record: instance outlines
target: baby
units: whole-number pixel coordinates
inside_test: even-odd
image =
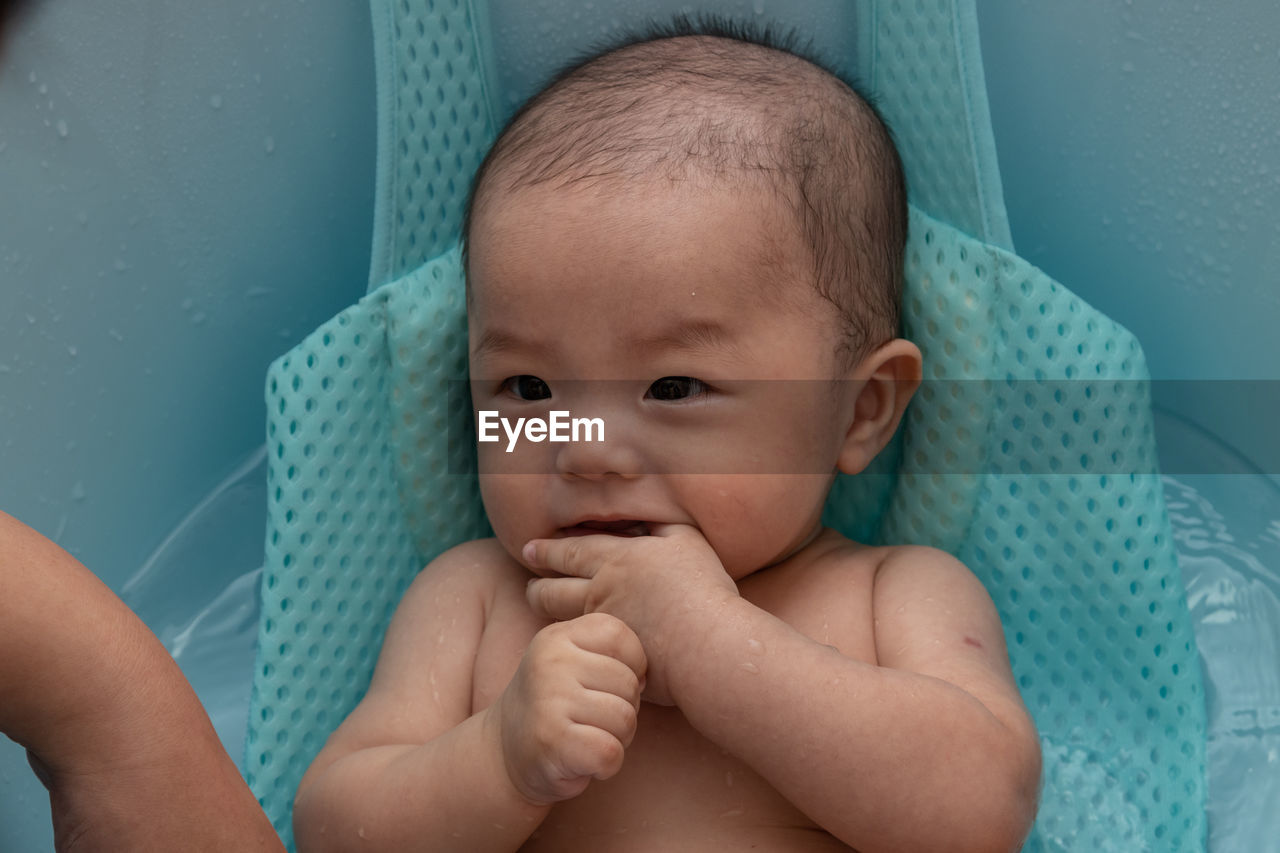
[[[822,526],[819,518],[836,472],[859,473],[891,438],[922,375],[919,349],[897,336],[906,204],[899,160],[877,113],[838,79],[786,51],[722,35],[662,35],[609,52],[563,75],[515,116],[477,174],[466,231],[471,379],[474,409],[543,420],[555,409],[600,420],[604,440],[479,443],[480,486],[495,538],[463,544],[434,559],[407,591],[391,625],[368,693],[315,759],[298,791],[294,820],[299,849],[461,850],[1017,850],[1034,819],[1040,764],[1037,736],[1012,679],[998,616],[981,583],[950,555],[923,547],[866,547]]]

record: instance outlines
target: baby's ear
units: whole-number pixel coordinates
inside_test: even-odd
[[[838,461],[838,468],[847,475],[861,472],[891,439],[911,398],[920,385],[922,377],[922,357],[917,345],[900,338],[888,342],[865,357],[851,370],[849,378],[854,395],[854,419],[845,437]]]

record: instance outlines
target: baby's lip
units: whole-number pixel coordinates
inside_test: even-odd
[[[557,538],[603,534],[627,537],[648,536],[650,531],[648,522],[635,519],[607,519],[590,518],[580,520],[571,525],[563,527],[559,529]]]

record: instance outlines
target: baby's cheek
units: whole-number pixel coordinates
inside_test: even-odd
[[[830,477],[807,475],[756,478],[738,477],[738,494],[720,508],[720,523],[714,525],[713,532],[704,531],[728,572],[735,579],[784,558],[805,540],[819,521],[830,481]]]
[[[709,477],[698,483],[697,493],[689,495],[694,521],[731,576],[740,577],[765,564],[770,543],[778,535],[773,529],[778,521],[776,511],[772,506],[766,483],[759,482],[762,478],[744,475],[717,478]]]
[[[536,498],[531,487],[535,478],[497,475],[481,475],[479,479],[482,499],[488,519],[495,536],[512,557],[519,560],[520,552],[527,540],[546,533],[538,529],[538,520],[541,516]]]

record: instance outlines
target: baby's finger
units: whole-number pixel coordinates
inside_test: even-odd
[[[526,598],[532,610],[538,615],[560,621],[567,621],[583,615],[588,585],[590,581],[579,578],[542,578],[529,581],[526,592]]]
[[[562,754],[563,767],[571,777],[589,776],[601,780],[607,779],[616,774],[621,767],[625,753],[625,747],[620,740],[602,729],[578,723],[571,723],[569,729],[569,737]]]
[[[632,629],[621,620],[608,614],[597,612],[580,616],[567,626],[573,643],[583,650],[600,655],[599,665],[588,669],[587,673],[591,680],[582,682],[585,687],[613,692],[617,677],[625,677],[625,671],[619,669],[617,663],[622,663],[638,681],[643,689],[647,667],[647,659],[642,643]]]
[[[642,652],[638,664],[641,668],[638,672],[631,666],[636,665],[634,655],[632,663],[628,663],[599,654],[597,663],[583,668],[578,677],[579,684],[585,689],[615,696],[637,708],[645,685],[644,672],[644,662]]]
[[[609,692],[587,690],[581,696],[578,706],[571,714],[571,721],[600,729],[614,736],[625,747],[630,745],[636,732],[638,707],[627,699]]]
[[[560,575],[582,578],[593,578],[600,560],[616,542],[618,537],[603,535],[576,536],[559,539],[537,539],[529,541],[522,550],[522,558],[530,568],[550,571]]]
[[[697,533],[697,528],[687,524],[675,523],[654,523],[650,525],[649,535],[654,536],[667,538],[688,535],[692,533]]]

